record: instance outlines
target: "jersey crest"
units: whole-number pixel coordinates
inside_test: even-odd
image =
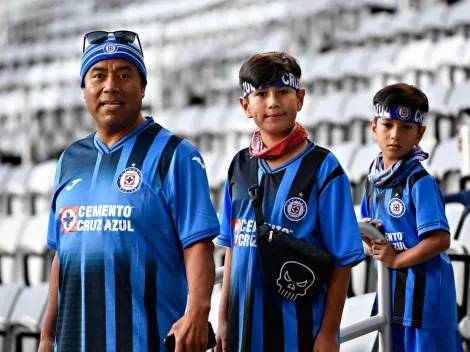
[[[131,193],[135,192],[139,189],[142,182],[142,173],[138,168],[134,167],[130,167],[123,170],[119,175],[117,181],[117,185],[119,190],[124,193]]]
[[[406,210],[406,207],[403,201],[399,198],[393,198],[389,200],[388,209],[389,215],[395,218],[399,218],[403,216]]]

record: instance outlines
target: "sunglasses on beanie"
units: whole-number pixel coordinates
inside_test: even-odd
[[[105,42],[108,38],[108,34],[113,34],[115,38],[118,43],[134,43],[135,39],[137,38],[142,57],[143,57],[143,52],[139,37],[137,33],[131,31],[123,30],[119,30],[114,32],[102,31],[93,31],[85,34],[83,44],[83,52],[85,52],[86,41],[89,45],[95,44],[99,44]]]

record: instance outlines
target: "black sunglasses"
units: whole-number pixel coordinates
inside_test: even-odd
[[[89,45],[94,44],[99,44],[105,42],[108,38],[108,34],[113,34],[117,42],[122,43],[133,43],[137,37],[137,39],[140,49],[143,58],[143,52],[139,37],[137,33],[131,31],[123,30],[113,31],[115,32],[99,31],[93,31],[85,34],[83,44],[83,52],[85,52],[85,46],[87,41]]]

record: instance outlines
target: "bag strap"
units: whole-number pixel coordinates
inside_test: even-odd
[[[258,159],[253,156],[250,160],[250,168],[249,183],[250,185],[248,191],[254,210],[255,214],[255,218],[257,227],[261,226],[265,223],[264,218],[262,211],[262,196],[260,190],[258,186]]]

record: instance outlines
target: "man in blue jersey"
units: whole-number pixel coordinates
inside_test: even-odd
[[[64,151],[58,163],[52,200],[47,244],[56,251],[51,272],[49,301],[41,339],[41,351],[70,351],[163,351],[163,339],[169,334],[175,334],[177,351],[206,351],[210,299],[214,281],[213,239],[219,232],[218,219],[209,197],[208,183],[202,157],[191,143],[178,137],[140,112],[147,81],[147,74],[137,34],[129,31],[99,32],[86,34],[81,67],[81,84],[86,105],[96,124],[97,131],[86,138],[76,142]]]
[[[300,88],[301,69],[296,59],[283,52],[268,52],[253,56],[242,65],[239,76],[243,93],[240,102],[245,114],[254,121],[258,128],[254,135],[250,148],[243,149],[235,156],[228,172],[224,200],[220,214],[221,232],[216,242],[226,248],[224,279],[219,310],[218,341],[217,351],[338,351],[339,328],[350,277],[350,267],[365,259],[353,207],[348,179],[339,163],[333,154],[308,140],[306,131],[296,120],[297,113],[303,106],[305,90]],[[281,296],[277,291],[268,286],[263,278],[257,252],[255,213],[248,194],[251,158],[255,158],[258,165],[257,179],[262,195],[262,210],[266,221],[275,229],[286,233],[334,256],[334,269],[329,281],[324,285],[322,291],[314,300],[307,303],[296,301],[297,296],[303,296],[312,282],[311,270],[307,267],[301,268],[298,281],[289,270],[281,273],[277,282],[281,292],[289,292],[294,301]],[[312,169],[314,164],[318,165],[317,173]],[[286,263],[292,267],[299,266],[294,263]]]
[[[443,197],[435,180],[423,167],[420,162],[429,156],[418,147],[426,128],[422,125],[425,114],[428,110],[428,99],[422,91],[410,85],[401,83],[388,86],[377,92],[372,101],[375,106],[375,120],[371,120],[371,129],[381,151],[371,166],[360,211],[367,222],[371,222],[384,231],[386,240],[369,240],[363,237],[366,249],[374,258],[383,262],[392,270],[393,351],[427,352],[432,351],[462,351],[462,344],[458,331],[457,307],[454,277],[451,263],[446,252],[450,244],[449,227],[445,214]]]

